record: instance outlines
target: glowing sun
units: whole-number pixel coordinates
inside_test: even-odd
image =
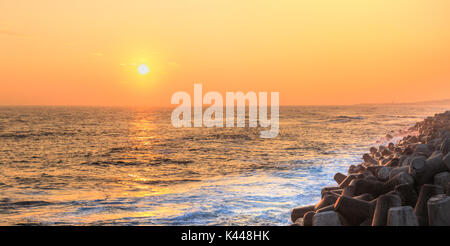
[[[142,65],[139,65],[138,70],[139,74],[143,75],[147,74],[150,70],[148,66],[144,64],[140,64]]]

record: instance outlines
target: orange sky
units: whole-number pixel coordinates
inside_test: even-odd
[[[125,1],[91,0],[68,1],[46,0],[34,1],[24,0],[0,0],[0,105],[22,104],[43,105],[135,105],[168,106],[172,93],[179,91],[193,92],[193,83],[202,83],[205,91],[280,91],[280,104],[289,105],[312,104],[341,104],[419,101],[450,98],[450,0],[367,0],[253,1],[237,0],[169,1],[129,0]],[[137,65],[142,63],[147,64],[151,71],[145,75],[137,74]]]

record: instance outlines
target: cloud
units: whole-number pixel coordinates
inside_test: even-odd
[[[138,63],[134,62],[130,62],[132,63],[120,63],[119,65],[122,67],[126,68],[137,67],[138,65]]]
[[[100,52],[94,52],[90,54],[94,55],[92,56],[96,56],[101,57],[99,56],[104,56],[104,53]]]
[[[1,30],[0,28],[0,35],[5,36],[18,37],[27,38],[25,37],[30,37],[30,36],[25,34],[12,31],[8,30]]]

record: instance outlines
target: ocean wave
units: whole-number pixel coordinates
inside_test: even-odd
[[[171,180],[142,180],[136,181],[137,183],[149,185],[170,185],[186,183],[191,182],[200,182],[203,180],[197,179],[173,179]]]
[[[214,135],[209,135],[211,138],[216,139],[234,139],[245,140],[249,140],[253,139],[248,135],[246,134],[212,134]]]
[[[2,201],[0,201],[0,208],[5,209],[11,208],[26,207],[31,207],[44,206],[53,205],[53,203],[45,201],[39,201],[41,200],[34,201],[36,200],[26,201],[10,202],[9,199],[2,199]]]
[[[133,150],[129,147],[114,147],[110,149],[108,153],[118,153],[130,151]]]
[[[158,158],[151,161],[152,164],[184,164],[182,165],[193,163],[193,160],[178,159],[162,158]]]
[[[81,164],[86,165],[103,166],[113,165],[118,166],[127,166],[142,165],[147,164],[149,163],[139,162],[121,161],[111,161],[107,160],[109,161],[101,161],[85,162]]]
[[[418,135],[418,132],[414,130],[399,130],[401,131],[393,132],[389,133],[382,137],[378,139],[377,139],[375,143],[379,145],[386,145],[390,143],[394,143],[395,145],[399,141],[405,137],[409,135],[413,136]]]
[[[193,211],[195,212],[190,212],[183,214],[183,215],[171,218],[170,220],[176,223],[177,222],[178,222],[185,225],[186,221],[201,220],[201,221],[211,219],[218,217],[218,214],[214,212],[200,211]]]
[[[336,118],[329,121],[329,122],[336,123],[342,123],[349,122],[355,120],[361,120],[365,119],[364,117],[360,116],[337,116]]]
[[[178,159],[162,158],[155,158],[155,159],[148,161],[130,161],[114,160],[94,161],[81,163],[84,165],[105,166],[111,165],[118,166],[127,166],[146,165],[151,165],[172,164],[177,164],[184,165],[189,164],[195,162],[192,160]]]
[[[55,132],[46,132],[30,133],[26,133],[16,132],[14,133],[6,133],[0,134],[0,138],[11,138],[16,139],[29,138],[38,137],[57,136],[75,136],[76,134],[77,133],[69,132],[59,132],[61,133]]]
[[[299,147],[288,147],[284,148],[284,150],[297,150],[302,148]]]
[[[396,118],[403,119],[416,119],[421,117],[418,116],[396,116]]]

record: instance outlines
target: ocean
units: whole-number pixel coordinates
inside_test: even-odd
[[[315,203],[320,199],[320,188],[334,184],[333,175],[337,172],[346,173],[349,165],[361,163],[361,155],[368,151],[369,147],[387,143],[386,133],[392,135],[394,141],[409,133],[401,132],[424,118],[449,109],[448,105],[393,104],[389,105],[322,106],[280,106],[280,134],[274,139],[260,139],[260,128],[174,128],[170,121],[171,110],[150,108],[70,107],[58,107],[6,106],[0,107],[0,225],[289,225],[291,207]]]

